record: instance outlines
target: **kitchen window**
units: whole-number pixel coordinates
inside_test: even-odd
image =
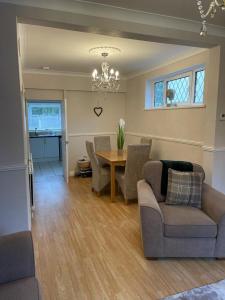
[[[172,107],[181,106],[185,107],[202,105],[204,102],[204,91],[205,73],[205,69],[202,65],[201,67],[194,67],[188,70],[178,72],[174,75],[175,74],[170,74],[161,78],[153,80],[147,80],[146,87],[146,92],[145,109],[154,109],[166,107]]]
[[[32,101],[28,102],[28,125],[29,131],[39,131],[52,130],[56,131],[61,130],[61,124],[62,120],[61,119],[61,103],[59,102],[45,102],[47,101],[37,102]]]

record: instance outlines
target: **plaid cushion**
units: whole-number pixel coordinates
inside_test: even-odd
[[[166,204],[175,205],[184,205],[196,207],[201,209],[201,197],[203,177],[202,173],[190,172],[181,172],[170,169],[168,171],[168,183],[166,200]]]

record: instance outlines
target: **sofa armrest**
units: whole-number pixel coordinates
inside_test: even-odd
[[[163,215],[157,201],[151,188],[149,184],[144,180],[138,181],[138,199],[140,215],[141,232],[144,251],[145,257],[159,257],[163,256],[163,244],[164,224],[164,220]]]
[[[31,232],[26,231],[24,232],[20,232],[0,237],[0,283],[5,283],[28,277],[35,276],[35,267],[33,245]]]
[[[215,257],[221,258],[219,257],[225,257],[225,233],[224,235],[225,229],[225,195],[216,190],[210,186],[206,184],[203,184],[202,197],[202,208],[205,213],[214,220],[218,227],[217,230],[217,238],[215,250]]]

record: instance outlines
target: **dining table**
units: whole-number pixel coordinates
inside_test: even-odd
[[[118,166],[124,166],[126,165],[127,155],[127,151],[125,150],[113,150],[109,151],[100,151],[96,152],[96,155],[99,157],[104,159],[106,163],[110,166],[110,170],[111,186],[111,192],[110,190],[111,196],[111,201],[113,202],[115,201],[116,191],[116,174],[115,174],[117,165]]]

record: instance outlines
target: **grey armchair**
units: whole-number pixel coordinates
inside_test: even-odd
[[[98,160],[94,151],[93,143],[88,141],[86,141],[86,148],[88,155],[89,156],[92,168],[92,188],[95,192],[99,193],[109,184],[110,180],[110,173],[109,168],[103,167],[102,168]]]
[[[142,170],[144,165],[149,159],[149,155],[150,145],[128,145],[127,152],[127,159],[125,168],[125,172],[122,168],[118,168],[116,171],[116,179],[120,187],[122,192],[125,199],[125,203],[128,204],[128,200],[137,199],[137,182],[142,178]]]
[[[172,257],[214,257],[221,258],[225,257],[225,195],[217,191],[203,182],[202,203],[202,210],[193,207],[165,205],[165,196],[161,195],[161,185],[162,163],[159,161],[152,161],[145,164],[143,171],[144,179],[138,182],[138,198],[140,213],[141,232],[144,252],[145,257],[149,258]],[[193,171],[204,172],[199,165],[193,164]]]
[[[0,300],[40,300],[41,298],[37,279],[35,277],[35,268],[33,248],[32,238],[30,232],[21,232],[17,233],[0,237]]]

